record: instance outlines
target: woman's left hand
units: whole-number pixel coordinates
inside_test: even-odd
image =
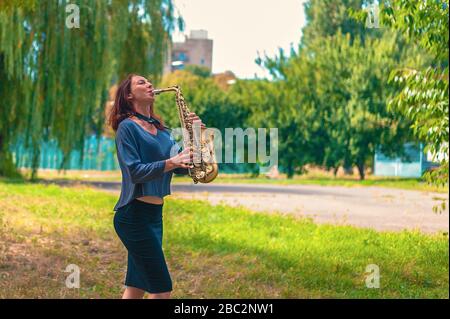
[[[193,123],[195,123],[199,122],[201,129],[202,128],[206,128],[205,124],[204,124],[198,116],[193,112],[189,113],[189,119],[193,121]]]

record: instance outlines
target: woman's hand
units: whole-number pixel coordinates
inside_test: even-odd
[[[189,114],[189,119],[192,120],[194,125],[198,123],[199,124],[201,128],[206,128],[205,124],[204,124],[198,116],[193,112],[192,112],[190,113]]]
[[[166,160],[165,170],[163,171],[169,171],[178,168],[191,168],[193,160],[192,161],[193,155],[191,154],[191,150],[190,148],[186,148],[181,152],[174,156]]]

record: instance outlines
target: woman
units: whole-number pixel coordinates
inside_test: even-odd
[[[147,79],[139,75],[131,74],[118,87],[113,108],[109,117],[109,122],[116,134],[116,144],[118,161],[122,172],[122,186],[119,200],[115,206],[114,227],[119,237],[128,251],[128,263],[125,281],[126,288],[122,298],[142,298],[145,292],[149,292],[151,298],[170,298],[172,283],[165,260],[162,248],[163,225],[162,221],[163,197],[170,194],[170,184],[173,173],[187,174],[191,157],[189,148],[179,152],[179,148],[161,118],[154,113],[154,101],[153,86]],[[195,112],[190,114],[192,121],[198,121],[201,127],[205,127]]]

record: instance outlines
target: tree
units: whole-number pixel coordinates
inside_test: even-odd
[[[413,2],[401,0],[382,2],[381,9],[382,23],[401,32],[410,39],[424,48],[433,56],[433,62],[425,68],[400,68],[391,72],[391,80],[399,85],[402,90],[390,103],[391,108],[398,110],[413,122],[412,127],[417,136],[426,143],[426,150],[430,151],[435,161],[440,163],[440,168],[425,175],[431,183],[438,185],[448,185],[449,173],[449,85],[448,81],[449,73],[448,63],[449,55],[449,0],[428,0],[417,2]]]
[[[411,138],[409,123],[401,118],[399,113],[388,110],[386,102],[391,95],[395,93],[395,87],[388,84],[389,70],[400,65],[415,67],[424,64],[427,58],[423,53],[408,45],[402,37],[393,32],[364,30],[360,27],[345,29],[344,26],[353,25],[346,19],[351,19],[345,14],[348,4],[344,1],[335,2],[333,6],[335,12],[325,12],[326,7],[317,1],[311,1],[309,5],[313,18],[305,28],[305,36],[297,51],[292,50],[287,57],[282,50],[276,58],[259,59],[258,63],[263,64],[275,78],[276,84],[282,92],[277,103],[280,120],[277,124],[289,127],[289,131],[282,136],[286,139],[294,138],[287,152],[281,153],[280,158],[292,153],[288,163],[313,163],[337,170],[339,166],[348,167],[354,165],[358,167],[360,178],[364,179],[366,166],[371,164],[376,148],[381,146],[384,151],[391,154],[401,153],[404,142]],[[332,14],[339,17],[333,25],[338,26],[336,30],[329,26],[329,21],[321,21]],[[354,1],[350,3],[354,7],[358,2]],[[347,31],[342,32],[341,27]]]
[[[157,79],[162,71],[163,58],[172,32],[176,28],[172,0],[152,0],[104,1],[88,0],[70,1],[79,8],[79,27],[68,27],[67,21],[71,16],[66,11],[68,1],[16,1],[15,6],[0,5],[0,175],[11,174],[12,161],[9,146],[20,140],[33,151],[32,178],[36,178],[36,171],[39,163],[40,145],[41,140],[56,139],[66,159],[72,150],[77,149],[82,152],[86,133],[93,129],[100,134],[104,118],[103,111],[110,85],[130,72],[137,72]],[[63,160],[62,167],[66,164]]]
[[[301,45],[306,46],[315,39],[320,39],[335,35],[338,31],[344,34],[349,34],[352,42],[355,39],[363,40],[367,32],[374,33],[365,28],[363,24],[351,18],[349,11],[349,9],[359,10],[365,2],[364,0],[341,0],[333,1],[311,0],[304,4],[307,23],[301,32],[303,33]]]

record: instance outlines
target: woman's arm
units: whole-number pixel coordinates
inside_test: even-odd
[[[117,155],[122,164],[126,167],[131,178],[132,183],[143,183],[162,177],[164,173],[173,170],[178,174],[188,174],[188,164],[190,161],[189,149],[182,151],[178,149],[178,154],[168,159],[142,164],[138,149],[138,144],[134,136],[131,132],[129,127],[125,126],[121,126],[118,130],[116,136]]]
[[[144,183],[163,176],[166,166],[169,166],[166,160],[162,160],[149,163],[142,163],[138,151],[137,143],[134,136],[131,133],[127,127],[120,127],[117,132],[116,139],[117,155],[128,170],[130,174],[132,183]]]

